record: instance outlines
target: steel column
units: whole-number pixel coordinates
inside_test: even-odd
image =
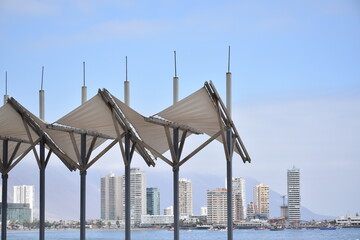
[[[179,221],[180,214],[179,209],[179,167],[177,167],[173,169],[173,194],[174,200],[173,198],[174,207],[173,205],[174,217],[174,240],[179,240],[179,230],[180,226]],[[180,129],[176,128],[173,131],[173,145],[175,154],[174,165],[175,167],[178,163],[179,161],[178,142],[179,134],[179,130]]]
[[[7,232],[7,198],[8,178],[8,174],[2,174],[2,216],[1,235],[1,240],[6,240],[7,235],[6,230]],[[6,139],[4,140],[3,141],[3,165],[4,169],[7,169],[8,167],[8,140]]]
[[[125,240],[130,240],[131,238],[131,204],[130,187],[131,189],[130,180],[130,168],[131,164],[130,147],[130,133],[125,134],[125,155],[126,159],[125,163]]]
[[[45,139],[41,139],[40,142],[40,150],[39,148],[40,154],[40,158],[39,179],[39,183],[40,187],[39,192],[39,238],[40,240],[44,240],[45,238],[45,167],[46,169],[45,160]]]
[[[233,204],[232,197],[232,159],[233,153],[232,144],[233,140],[232,139],[232,132],[230,127],[227,131],[227,146],[229,154],[229,159],[227,159],[227,226],[228,240],[233,240],[233,214],[232,209],[233,207],[232,202]]]
[[[85,240],[86,234],[85,228],[86,222],[86,176],[87,172],[85,169],[87,163],[86,158],[86,134],[81,134],[81,157],[82,165],[84,168],[80,173],[80,240]]]

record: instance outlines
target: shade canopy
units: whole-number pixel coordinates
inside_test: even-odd
[[[185,137],[195,134],[205,133],[211,138],[216,139],[222,143],[226,143],[224,132],[230,129],[233,134],[235,150],[242,158],[244,162],[250,162],[250,158],[242,142],[235,126],[213,84],[206,82],[203,87],[180,101],[160,112],[150,117],[145,117],[128,106],[105,89],[99,90],[98,94],[58,120],[51,124],[41,120],[17,102],[14,98],[10,98],[6,104],[0,108],[0,139],[9,139],[9,151],[13,160],[32,149],[43,138],[48,148],[56,154],[70,170],[80,169],[82,164],[80,156],[81,135],[86,135],[87,158],[89,159],[92,151],[110,139],[112,143],[107,147],[106,152],[117,142],[123,144],[125,134],[130,134],[132,142],[133,151],[137,151],[144,159],[148,165],[154,165],[154,156],[158,157],[170,149],[169,139],[173,137],[173,132],[168,129],[175,128],[179,130],[179,135]],[[0,145],[0,155],[2,152],[2,145]]]

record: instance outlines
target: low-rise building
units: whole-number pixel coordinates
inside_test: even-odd
[[[160,226],[172,225],[174,222],[174,216],[172,215],[142,215],[141,218],[141,227]]]
[[[360,216],[354,216],[356,217],[348,216],[343,216],[341,217],[340,217],[336,219],[336,223],[337,225],[348,226],[360,226]]]

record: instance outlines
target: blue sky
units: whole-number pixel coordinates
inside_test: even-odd
[[[98,88],[106,88],[119,98],[123,100],[123,82],[125,78],[125,55],[129,58],[128,75],[131,82],[131,107],[145,115],[151,115],[172,104],[173,50],[177,51],[178,75],[180,79],[180,99],[202,87],[204,81],[212,80],[225,100],[225,73],[227,69],[227,48],[231,44],[231,71],[233,75],[233,118],[253,160],[251,164],[242,165],[238,156],[234,160],[234,175],[254,178],[282,193],[286,193],[286,170],[294,165],[300,168],[302,179],[302,203],[315,212],[335,216],[360,212],[360,192],[355,190],[360,180],[360,123],[360,2],[354,0],[282,1],[103,1],[65,0],[61,1],[17,0],[0,0],[0,93],[4,94],[5,72],[8,71],[8,94],[14,97],[32,112],[38,115],[38,93],[41,77],[41,67],[45,66],[44,87],[46,94],[46,121],[53,122],[79,105],[82,81],[82,62],[86,60],[86,77],[89,98],[96,94]],[[206,173],[217,175],[225,175],[224,164],[217,165],[224,159],[221,146],[215,143],[210,148],[206,149],[181,170],[183,175],[189,177],[200,167],[206,166]],[[92,171],[110,172],[116,164],[107,159],[109,164],[94,165]],[[153,171],[165,172],[171,170],[160,163]],[[122,174],[122,165],[116,165],[118,174]],[[114,158],[117,152],[107,157]],[[145,168],[139,160],[138,165]]]

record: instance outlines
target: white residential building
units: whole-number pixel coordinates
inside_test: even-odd
[[[233,195],[233,217],[234,221],[240,221],[245,219],[246,217],[246,207],[245,188],[245,179],[242,177],[237,177],[232,179]]]
[[[300,182],[300,170],[294,167],[293,168],[293,169],[288,170],[287,173],[287,179],[288,201],[288,221],[291,222],[299,222],[301,219],[301,209]]]
[[[170,206],[166,208],[164,210],[164,215],[174,215],[173,206]]]
[[[25,203],[29,204],[31,211],[30,221],[33,221],[33,215],[35,199],[35,193],[34,186],[32,185],[23,185],[19,186],[13,186],[13,202],[16,203]]]
[[[139,225],[141,222],[141,215],[147,215],[147,207],[146,184],[146,173],[141,172],[139,168],[130,168],[130,187],[131,209],[130,207],[131,223],[134,225]],[[123,206],[125,206],[125,176],[123,176],[123,181],[122,188],[123,192],[122,197]],[[123,211],[123,219],[125,219],[125,211]]]

